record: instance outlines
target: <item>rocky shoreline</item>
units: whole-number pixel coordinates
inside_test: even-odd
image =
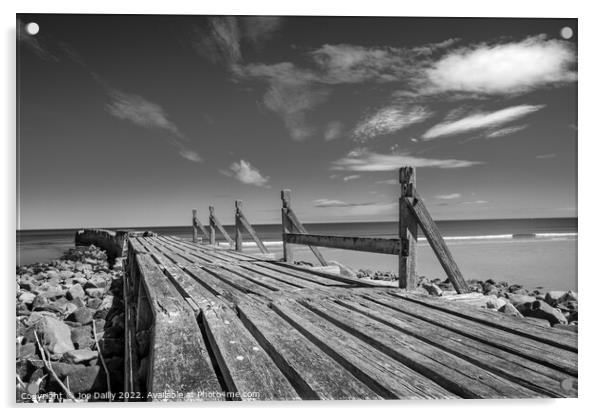
[[[81,401],[109,401],[117,398],[116,393],[123,389],[124,319],[122,258],[117,258],[111,268],[105,252],[93,246],[71,248],[59,260],[17,267],[16,354],[17,402],[36,402],[69,401],[69,397]]]
[[[544,326],[549,326],[574,332],[578,332],[578,294],[573,291],[543,291],[541,287],[532,289],[525,288],[521,285],[488,279],[484,281],[478,280],[467,280],[471,293],[479,293],[483,295],[482,306],[506,314],[527,319],[534,323]],[[418,290],[430,295],[438,297],[457,294],[449,280],[431,279],[421,276],[418,282]],[[398,281],[397,275],[392,272],[373,271],[365,269],[361,269],[356,272],[356,277],[362,279],[388,281]]]

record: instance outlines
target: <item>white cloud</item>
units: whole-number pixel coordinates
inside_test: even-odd
[[[338,121],[333,121],[329,123],[328,123],[325,129],[324,135],[324,139],[327,141],[331,141],[336,139],[340,137],[343,133],[344,127],[343,123],[342,123]]]
[[[247,161],[241,159],[240,162],[234,162],[230,165],[229,170],[221,170],[220,172],[225,175],[235,178],[242,183],[256,186],[269,188],[270,187],[268,183],[270,177],[263,175]]]
[[[255,48],[261,48],[264,42],[270,39],[278,31],[282,24],[282,18],[277,16],[246,16],[237,18],[241,24],[244,38],[253,44]]]
[[[127,120],[137,125],[151,129],[160,129],[171,133],[167,139],[171,145],[175,146],[178,150],[180,155],[186,159],[193,162],[203,162],[201,156],[195,151],[189,148],[187,143],[188,139],[170,119],[166,111],[158,104],[152,102],[139,95],[124,93],[114,89],[108,89],[107,93],[111,101],[106,106],[107,111],[113,116],[123,120]]]
[[[440,195],[436,196],[436,198],[445,200],[449,200],[456,199],[461,197],[461,194],[457,193],[450,193],[452,194],[448,194]]]
[[[557,155],[554,153],[551,153],[547,154],[541,154],[536,156],[537,159],[546,159],[555,158]]]
[[[481,164],[483,162],[451,159],[432,159],[416,157],[404,153],[396,154],[381,154],[368,151],[365,149],[358,149],[351,152],[345,157],[332,162],[331,170],[356,171],[362,172],[369,171],[374,172],[396,170],[403,166],[426,167],[447,169],[464,168]]]
[[[423,106],[415,106],[409,107],[401,105],[394,105],[385,107],[380,109],[370,116],[365,118],[357,124],[353,130],[352,135],[356,140],[363,141],[382,135],[390,134],[405,128],[409,126],[423,121],[433,114]]]
[[[444,136],[454,135],[475,130],[496,127],[503,124],[511,122],[537,111],[545,107],[544,105],[519,105],[488,113],[477,113],[470,115],[458,120],[448,121],[435,125],[422,135],[423,139],[429,140]]]
[[[333,199],[317,199],[313,201],[316,208],[337,208],[337,215],[355,216],[378,215],[391,214],[396,212],[398,208],[398,202],[362,202],[356,203]]]
[[[528,124],[523,124],[525,125],[512,126],[500,129],[494,130],[486,134],[487,139],[488,138],[497,138],[513,134],[519,131],[523,130],[529,126]]]
[[[433,92],[470,92],[484,94],[499,94],[504,95],[525,92],[539,87],[576,81],[577,74],[574,68],[576,61],[576,55],[571,43],[555,39],[548,39],[542,35],[527,38],[519,42],[513,42],[493,44],[480,44],[453,50],[435,63],[425,71],[428,88]]]
[[[352,175],[348,175],[343,177],[342,180],[346,182],[349,181],[353,180],[358,179],[362,176],[358,174],[354,174]]]

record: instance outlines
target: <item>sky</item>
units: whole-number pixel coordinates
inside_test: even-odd
[[[292,207],[303,222],[381,221],[397,219],[400,190],[397,170],[402,166],[416,166],[418,191],[435,219],[577,217],[577,19],[506,19],[225,16],[49,15],[21,14],[17,15],[18,229],[189,225],[192,208],[197,208],[202,221],[212,204],[221,223],[232,224],[235,199],[241,199],[247,219],[256,223],[280,223],[280,189],[292,189]],[[26,24],[36,22],[40,32],[29,35]]]

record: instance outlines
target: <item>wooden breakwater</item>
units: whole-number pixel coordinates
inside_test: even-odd
[[[109,264],[113,264],[116,258],[125,256],[127,249],[127,238],[130,236],[152,235],[147,231],[118,230],[96,229],[82,229],[77,231],[76,231],[74,240],[75,246],[88,246],[93,245],[103,250],[107,253]]]

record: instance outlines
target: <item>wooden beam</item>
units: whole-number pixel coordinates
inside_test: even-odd
[[[196,225],[197,211],[198,210],[194,209],[192,211],[192,241],[195,243],[199,242],[198,241],[198,237]]]
[[[239,215],[239,211],[243,201],[237,200],[235,202],[235,251],[242,251],[242,245],[243,241],[242,232],[243,234],[242,226]]]
[[[262,253],[270,253],[259,238],[252,226],[246,218],[242,212],[242,201],[237,200],[235,204],[236,210],[236,220],[237,240],[236,242],[237,246],[237,250],[242,251],[242,228],[244,227],[249,234],[257,245]]]
[[[300,233],[307,234],[308,232],[299,220],[292,209],[289,208],[288,212],[288,216],[290,219],[295,229]],[[323,267],[329,264],[327,262],[321,253],[317,248],[313,246],[309,246],[309,248],[313,253]]]
[[[209,206],[209,214],[210,212],[209,219],[210,241],[211,246],[216,244],[215,237],[215,228],[213,220],[214,210],[213,206]]]
[[[293,247],[286,242],[286,234],[293,232],[293,225],[289,215],[290,204],[291,198],[291,191],[287,189],[281,191],[282,209],[281,208],[282,220],[282,230],[283,252],[283,258],[285,262],[291,263],[294,261],[293,256]]]
[[[416,289],[417,282],[416,273],[416,253],[418,226],[416,221],[405,201],[405,197],[413,197],[416,184],[416,176],[414,167],[402,167],[399,172],[399,178],[401,186],[401,197],[399,200],[399,239],[404,242],[404,248],[399,255],[399,287],[411,290]]]
[[[329,236],[310,234],[304,234],[290,233],[286,235],[286,242],[292,244],[299,244],[342,249],[377,253],[398,255],[401,250],[400,240],[396,239],[372,238],[333,236]]]
[[[414,216],[438,259],[451,282],[458,293],[469,293],[469,288],[462,275],[438,229],[418,193],[414,190],[414,197],[408,197],[404,198],[407,205]]]
[[[210,206],[212,207],[209,207],[210,213],[210,221],[212,221],[213,226],[218,230],[229,244],[232,247],[236,246],[234,241],[229,235],[225,229],[215,215],[214,211],[214,207]]]

